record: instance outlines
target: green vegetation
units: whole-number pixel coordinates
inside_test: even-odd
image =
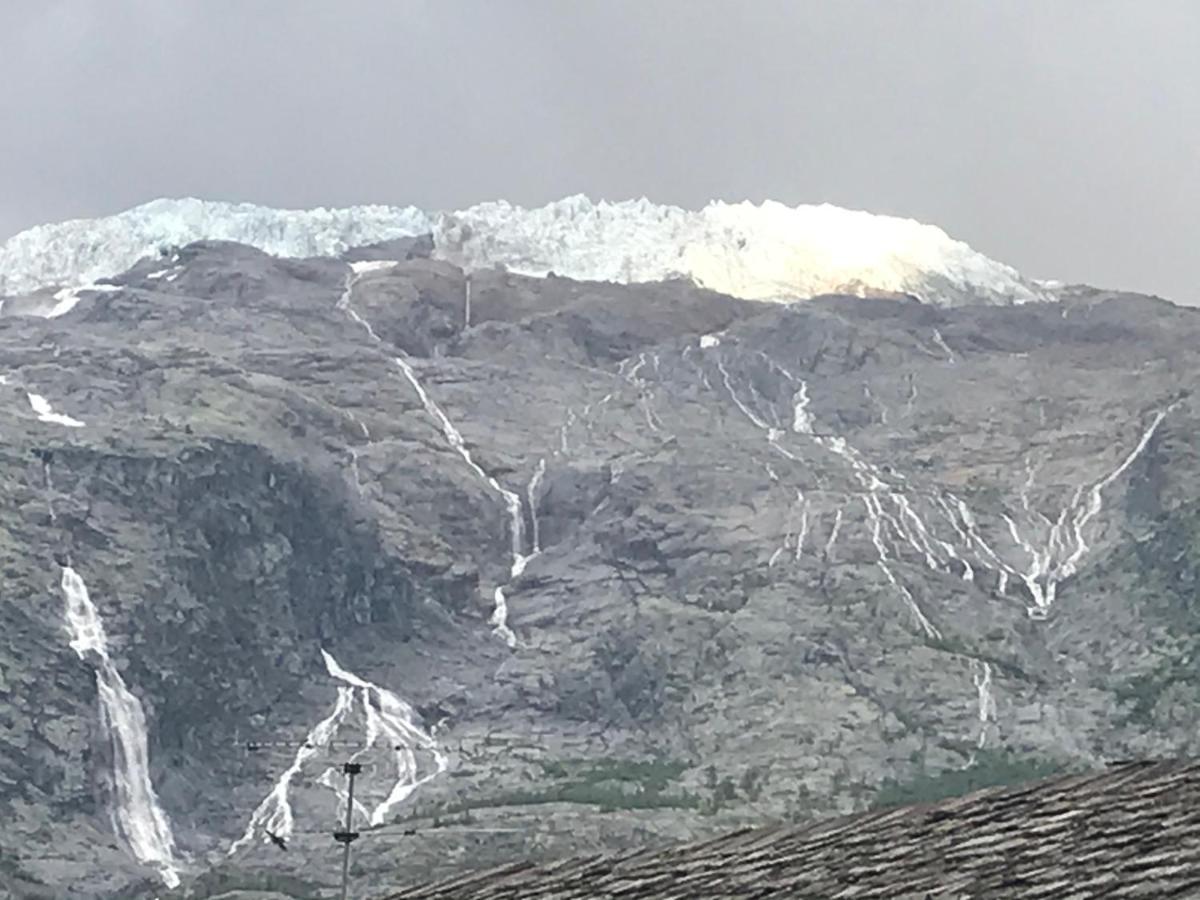
[[[961,795],[984,788],[1019,784],[1067,772],[1067,767],[1055,761],[1035,758],[1022,758],[1000,751],[984,749],[978,752],[972,765],[960,770],[947,770],[936,773],[929,773],[923,770],[912,779],[904,782],[888,779],[884,781],[873,803],[873,808],[931,802]]]
[[[447,815],[468,814],[473,809],[558,803],[572,803],[597,806],[602,813],[623,810],[669,808],[685,809],[702,807],[702,799],[684,790],[670,791],[671,787],[688,767],[687,763],[667,761],[642,761],[615,759],[549,761],[541,764],[548,783],[526,791],[516,791],[470,800],[440,808],[437,813],[438,821]]]
[[[148,900],[160,897],[184,900],[216,900],[244,893],[285,896],[294,900],[320,900],[327,895],[327,889],[311,881],[282,873],[250,872],[227,867],[219,867],[202,874],[194,881],[174,890],[165,890],[158,878],[147,878],[113,895],[111,900]],[[30,894],[31,899],[40,895]]]
[[[1131,676],[1123,681],[1117,683],[1114,690],[1117,700],[1123,706],[1124,723],[1142,726],[1153,725],[1155,707],[1168,687],[1181,684],[1191,686],[1195,692],[1200,692],[1196,662],[1193,656],[1195,652],[1194,643],[1190,642],[1188,648],[1175,655],[1167,655],[1151,670]]]
[[[763,785],[768,771],[767,767],[749,766],[737,781],[728,776],[719,777],[715,767],[710,765],[705,770],[705,785],[710,795],[699,804],[700,811],[710,816],[740,797],[746,800],[755,801],[760,797]]]
[[[712,765],[705,770],[705,795],[673,788],[690,765],[684,761],[640,760],[608,759],[548,761],[540,764],[549,783],[528,791],[518,791],[474,801],[469,801],[439,810],[438,817],[459,813],[469,816],[471,809],[556,803],[573,803],[596,806],[603,812],[643,809],[693,809],[707,815],[713,814],[738,799],[755,800],[760,796],[767,772],[764,767],[750,767],[737,779],[728,776],[720,777]]]
[[[687,763],[676,761],[640,761],[616,759],[601,759],[597,760],[571,760],[543,762],[541,767],[548,777],[583,784],[595,784],[608,781],[616,781],[636,785],[647,793],[659,793],[675,782],[688,767]]]
[[[1161,622],[1164,633],[1170,636],[1156,645],[1157,658],[1152,666],[1117,681],[1113,686],[1117,699],[1122,704],[1125,724],[1151,726],[1159,699],[1169,687],[1183,687],[1200,699],[1200,510],[1193,506],[1178,511],[1158,523],[1153,537],[1128,547],[1113,560],[1111,567],[1119,571],[1137,572],[1138,576],[1128,589],[1128,601],[1140,610],[1150,613]]]
[[[499,796],[486,805],[493,806],[513,806],[555,803],[569,803],[598,806],[601,812],[624,810],[666,808],[695,808],[700,806],[699,799],[685,793],[671,796],[641,791],[629,792],[619,785],[570,783],[545,789],[511,793]]]

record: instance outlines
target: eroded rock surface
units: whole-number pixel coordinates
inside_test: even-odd
[[[0,634],[0,807],[0,873],[11,896],[167,896],[152,871],[132,860],[110,828],[111,772],[90,665],[69,648],[58,578],[66,560],[84,577],[104,621],[114,661],[146,710],[152,783],[173,825],[189,897],[239,890],[314,897],[337,881],[339,795],[317,780],[366,740],[348,718],[335,743],[305,761],[289,794],[296,825],[284,852],[259,833],[227,855],[309,731],[334,708],[340,683],[328,675],[321,649],[358,676],[403,698],[445,762],[420,747],[413,763],[424,781],[355,844],[355,889],[360,893],[523,855],[618,848],[709,834],[748,821],[813,818],[867,807],[881,788],[975,766],[1093,765],[1107,759],[1196,752],[1200,724],[1195,682],[1196,380],[1200,317],[1144,296],[1073,290],[1056,303],[941,309],[900,298],[823,297],[788,305],[743,302],[677,282],[626,287],[460,270],[407,240],[334,259],[282,260],[239,245],[203,242],[140,264],[54,319],[12,314],[50,301],[13,297],[0,321]],[[387,751],[370,755],[357,789],[370,814],[394,787],[396,763]],[[30,393],[82,426],[39,417]],[[500,586],[514,647],[493,619]]]

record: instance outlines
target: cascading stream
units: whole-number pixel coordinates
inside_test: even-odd
[[[389,741],[395,756],[397,771],[396,780],[388,794],[370,813],[370,823],[374,826],[384,823],[392,809],[407,798],[418,788],[446,770],[449,760],[440,750],[430,734],[420,727],[415,710],[397,695],[342,668],[328,651],[321,650],[327,671],[334,678],[357,690],[366,721],[366,737],[363,748],[355,755],[360,757],[383,738]],[[434,758],[433,770],[421,776],[416,755],[417,750],[425,751]]]
[[[976,751],[984,749],[987,741],[989,722],[995,722],[997,715],[996,704],[992,689],[992,667],[990,663],[971,659],[972,678],[977,691],[979,731],[976,740]],[[968,765],[972,764],[976,758],[974,752],[969,760]]]
[[[941,633],[925,614],[910,591],[898,578],[891,565],[892,556],[887,549],[885,526],[889,527],[918,551],[932,568],[939,569],[926,539],[923,546],[921,536],[928,533],[928,529],[900,491],[882,478],[882,473],[868,462],[840,436],[818,435],[815,431],[815,422],[808,408],[811,401],[807,383],[764,354],[760,353],[772,370],[779,372],[792,386],[791,432],[803,435],[844,460],[863,489],[862,499],[870,527],[871,540],[877,555],[876,564],[888,582],[900,595],[924,634],[935,640],[941,638]],[[750,407],[757,404],[752,396],[749,403],[741,398],[733,383],[733,377],[721,356],[720,343],[710,343],[707,348],[716,350],[716,367],[721,377],[721,382],[734,404],[756,428],[765,432],[770,447],[789,460],[798,462],[798,457],[782,445],[783,431],[778,415],[771,406],[764,415]],[[826,555],[831,549],[841,523],[840,509],[827,544]],[[881,496],[898,508],[895,516],[883,508]],[[905,518],[917,521],[918,527],[915,533],[905,525]],[[805,504],[803,524],[807,531],[807,509]],[[802,555],[797,541],[796,560]],[[774,556],[767,564],[772,564],[779,556]],[[769,425],[767,418],[778,424]]]
[[[537,513],[538,503],[538,494],[546,469],[545,458],[540,458],[528,486],[527,493],[527,501],[530,513],[532,534],[532,555],[535,556],[541,552],[541,536],[540,525]]]
[[[62,568],[61,588],[66,604],[66,623],[71,636],[70,646],[80,658],[93,666],[98,690],[102,733],[111,753],[113,798],[111,819],[114,830],[139,862],[157,869],[164,883],[171,888],[180,885],[179,862],[170,822],[159,802],[150,778],[147,727],[143,706],[130,691],[109,655],[107,637],[101,620],[82,577],[69,565]]]
[[[60,587],[65,603],[65,621],[73,651],[94,669],[100,710],[100,728],[112,762],[110,820],[115,833],[136,860],[157,870],[167,888],[180,885],[180,864],[169,819],[160,804],[150,778],[148,729],[142,705],[129,689],[110,656],[105,628],[81,575],[67,562],[61,569]],[[43,421],[68,427],[83,427],[83,422],[55,414],[47,400],[39,395],[29,393],[30,405]],[[52,525],[58,523],[54,503],[53,475],[49,454],[42,455],[46,502]]]
[[[1004,516],[1013,539],[1030,557],[1029,569],[1019,575],[1027,586],[1036,605],[1028,610],[1032,618],[1043,618],[1056,599],[1058,584],[1077,573],[1082,560],[1090,550],[1085,534],[1086,527],[1101,511],[1103,506],[1102,493],[1125,473],[1143,453],[1163,421],[1174,407],[1174,403],[1156,412],[1134,447],[1111,472],[1085,489],[1081,485],[1075,492],[1071,501],[1050,526],[1045,545],[1039,549],[1023,537],[1012,517]],[[1034,469],[1027,465],[1027,478],[1022,491],[1022,503],[1027,512],[1030,508],[1028,496],[1033,484]],[[1046,516],[1040,515],[1043,522],[1049,522]]]
[[[328,751],[337,734],[353,721],[362,729],[364,739],[352,758],[357,761],[372,750],[390,750],[396,766],[395,779],[385,798],[369,810],[359,799],[354,810],[372,825],[383,824],[393,809],[420,787],[448,769],[448,759],[428,732],[420,726],[416,712],[397,695],[343,668],[331,654],[322,648],[321,655],[327,674],[338,683],[336,699],[332,710],[310,730],[298,748],[289,767],[282,773],[269,793],[254,811],[244,833],[228,850],[230,857],[249,845],[255,837],[273,835],[285,841],[294,834],[295,820],[290,797],[293,783],[299,779],[310,761]],[[345,796],[334,769],[327,766],[314,781],[331,789],[343,803]],[[432,759],[423,772],[419,753]]]
[[[302,773],[305,763],[326,749],[350,710],[352,703],[352,691],[348,688],[340,687],[333,710],[310,730],[296,752],[291,764],[281,775],[266,797],[253,812],[243,836],[233,843],[228,850],[230,857],[249,845],[256,835],[265,836],[269,833],[283,840],[291,839],[294,828],[294,817],[290,801],[291,783]]]
[[[889,479],[840,436],[819,435],[815,432],[807,383],[772,361],[767,362],[793,385],[791,431],[808,437],[845,461],[860,486],[880,570],[908,605],[922,631],[935,641],[942,636],[892,569],[891,562],[900,546],[908,545],[932,571],[957,574],[968,582],[976,581],[976,571],[969,560],[972,556],[979,566],[997,573],[999,593],[1004,593],[1011,579],[1023,581],[1034,605],[1027,607],[1030,618],[1044,618],[1063,580],[1075,574],[1090,548],[1086,538],[1087,525],[1103,511],[1102,494],[1141,456],[1174,404],[1155,413],[1136,444],[1111,472],[1089,486],[1078,486],[1071,500],[1055,521],[1033,510],[1030,499],[1036,472],[1028,463],[1020,494],[1021,507],[1031,521],[1039,520],[1049,531],[1041,547],[1023,534],[1014,519],[1005,512],[1000,515],[1016,548],[1029,557],[1029,565],[1023,572],[1007,562],[981,535],[975,517],[965,502],[947,491],[930,497],[932,507],[948,521],[960,546],[939,536],[915,508],[898,473]],[[755,427],[766,432],[771,447],[791,461],[798,458],[781,444],[782,431],[767,424],[767,419],[778,420],[772,409],[765,416],[755,408],[753,390],[748,402],[739,396],[724,360],[718,358],[715,365],[734,404]],[[992,666],[988,663],[972,659],[972,677],[978,697],[979,732],[976,746],[983,748],[989,724],[996,716]],[[934,333],[935,342],[945,353],[948,364],[957,360],[939,331]],[[840,508],[826,551],[827,556],[840,524]],[[701,349],[716,349],[720,343],[701,341]],[[897,539],[889,552],[888,530]],[[915,384],[910,384],[910,401],[916,397]],[[769,562],[770,566],[781,556],[778,549]]]
[[[416,392],[426,412],[437,424],[450,447],[480,479],[492,489],[504,502],[510,520],[510,560],[509,579],[510,583],[521,575],[530,561],[538,552],[536,546],[531,554],[525,554],[524,528],[522,502],[520,496],[502,486],[496,478],[485,471],[473,458],[460,432],[438,404],[431,397],[419,378],[412,364],[402,355],[394,355],[392,360]],[[363,273],[395,265],[389,262],[354,263],[337,306],[365,331],[373,342],[382,346],[383,342],[368,321],[356,312],[351,303],[354,286]],[[512,647],[516,647],[518,642],[515,634],[508,625],[507,599],[503,585],[496,587],[493,594],[494,608],[489,621],[494,633]]]
[[[844,459],[867,494],[878,494],[894,509],[890,511],[880,502],[868,501],[868,515],[874,527],[876,517],[881,518],[880,537],[888,530],[921,557],[929,569],[954,574],[973,582],[977,574],[968,557],[973,557],[980,567],[997,572],[999,592],[1004,593],[1010,579],[1022,581],[1033,603],[1027,610],[1032,618],[1043,618],[1056,598],[1059,583],[1075,574],[1090,548],[1084,531],[1102,509],[1102,494],[1140,457],[1173,405],[1156,412],[1135,446],[1109,474],[1089,486],[1079,486],[1068,504],[1054,521],[1031,509],[1030,495],[1036,471],[1028,464],[1020,495],[1021,506],[1030,520],[1039,520],[1049,529],[1045,542],[1040,546],[1024,535],[1011,515],[1000,513],[1015,547],[1030,558],[1027,569],[1021,570],[1009,563],[981,536],[975,518],[964,500],[948,493],[931,497],[932,505],[950,523],[961,546],[941,538],[917,511],[903,485],[894,484],[841,437],[815,434],[807,385],[778,364],[770,364],[794,385],[791,431],[810,437],[819,445]],[[769,442],[778,453],[793,460],[797,457],[779,444],[783,432],[771,427],[738,396],[723,360],[716,364],[733,402],[757,428],[767,431]]]

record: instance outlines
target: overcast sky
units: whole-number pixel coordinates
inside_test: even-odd
[[[1200,3],[1195,0],[1028,2],[1021,0],[827,0],[477,0],[1,0],[0,22],[0,239],[35,223],[114,212],[154,197],[187,195],[289,206],[393,203],[448,209],[498,197],[530,205],[578,192],[612,200],[638,196],[692,207],[712,198],[834,203],[926,220],[1032,276],[1126,287],[1200,304]]]

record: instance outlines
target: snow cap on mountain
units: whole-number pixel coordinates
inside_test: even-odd
[[[512,271],[538,276],[553,272],[570,278],[628,283],[685,277],[714,290],[744,299],[791,300],[823,293],[903,292],[940,305],[965,302],[1015,303],[1050,299],[1044,288],[928,224],[822,204],[791,207],[770,200],[762,204],[713,202],[696,211],[639,200],[597,203],[579,194],[531,210],[499,200],[448,213],[429,213],[413,207],[363,206],[340,209],[282,210],[253,205],[183,199],[159,199],[112,216],[33,227],[0,244],[0,294],[26,293],[50,285],[76,286],[121,273],[141,258],[197,240],[228,240],[250,245],[279,256],[299,257],[340,254],[350,247],[427,233],[434,235],[435,255],[473,270],[500,265]]]

